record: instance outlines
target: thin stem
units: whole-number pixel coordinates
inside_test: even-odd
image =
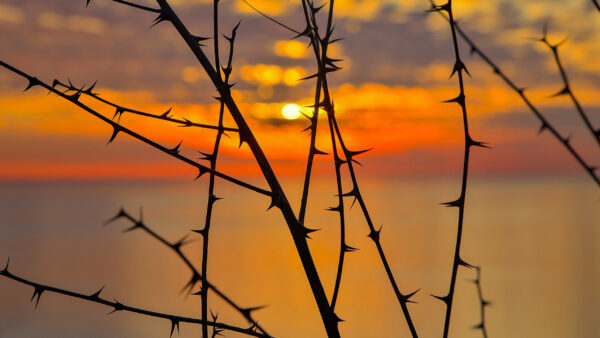
[[[120,132],[127,134],[171,156],[198,169],[199,173],[198,177],[208,172],[213,172],[216,176],[235,184],[263,195],[272,197],[273,193],[264,189],[260,188],[217,171],[215,171],[191,159],[180,154],[179,149],[179,145],[171,149],[161,145],[150,139],[139,134],[108,118],[86,105],[80,102],[79,99],[81,92],[77,92],[72,95],[68,95],[60,91],[38,79],[0,60],[0,65],[16,74],[25,78],[30,82],[25,90],[27,90],[35,86],[40,86],[44,88],[79,107],[108,124],[113,128],[113,133],[108,143],[112,142]]]
[[[483,338],[488,338],[486,323],[485,318],[485,310],[487,306],[491,305],[491,303],[483,298],[481,283],[481,268],[478,266],[474,266],[477,274],[476,279],[472,281],[476,286],[478,297],[480,308],[480,323],[474,326],[473,328],[482,330]]]
[[[459,24],[455,21],[454,26],[456,31],[469,46],[472,54],[476,54],[487,64],[492,68],[493,72],[501,78],[511,89],[517,93],[526,105],[541,123],[539,131],[540,133],[547,130],[564,146],[571,155],[590,176],[600,188],[600,178],[596,172],[597,168],[588,164],[573,147],[570,142],[570,139],[561,135],[558,131],[541,113],[538,109],[529,99],[525,93],[525,88],[516,85],[497,64],[492,61],[490,57],[481,50],[461,28]],[[437,11],[445,18],[448,19],[441,11]],[[433,6],[436,5],[430,0]]]
[[[596,129],[592,126],[591,122],[588,117],[583,108],[579,102],[576,98],[570,84],[565,70],[560,59],[558,52],[558,48],[564,41],[554,45],[550,44],[547,38],[546,33],[546,29],[544,29],[544,36],[539,40],[551,50],[554,59],[559,71],[563,84],[564,88],[554,95],[552,96],[568,95],[576,108],[578,113],[584,122],[587,128],[592,135],[599,146],[600,146],[600,129]]]
[[[439,6],[434,6],[432,11],[446,11],[448,14],[448,20],[452,35],[453,49],[455,57],[455,63],[451,75],[452,77],[455,73],[458,75],[459,93],[457,97],[445,102],[457,103],[461,107],[465,141],[464,152],[463,169],[460,196],[457,200],[450,202],[444,204],[450,207],[458,207],[458,221],[456,242],[449,291],[446,296],[434,296],[446,303],[446,314],[445,316],[443,338],[447,338],[449,333],[449,328],[453,303],[457,275],[459,266],[472,267],[463,260],[460,256],[460,252],[462,237],[467,185],[468,180],[469,160],[471,147],[475,146],[486,147],[483,143],[475,141],[471,138],[469,131],[466,104],[464,84],[464,72],[468,72],[460,57],[458,42],[452,8],[452,0],[448,0],[446,4]]]
[[[31,286],[35,289],[31,300],[36,299],[36,308],[43,292],[50,292],[84,300],[87,301],[104,305],[113,309],[110,313],[121,311],[135,313],[155,318],[160,318],[169,320],[171,324],[171,335],[176,327],[179,331],[179,323],[204,324],[222,329],[240,333],[251,336],[260,337],[270,337],[263,333],[257,332],[252,329],[246,329],[222,323],[188,317],[174,315],[152,311],[136,307],[126,305],[116,300],[110,301],[100,297],[102,289],[91,295],[87,295],[31,281],[15,275],[8,271],[8,263],[6,268],[0,272],[0,275],[22,284]]]
[[[209,281],[204,279],[202,275],[181,249],[186,243],[187,235],[176,242],[172,243],[146,225],[143,220],[142,215],[137,219],[122,209],[121,209],[117,215],[104,223],[106,224],[110,223],[118,219],[123,218],[130,221],[133,225],[122,232],[129,232],[135,230],[141,230],[174,252],[179,257],[192,273],[190,280],[182,290],[191,292],[197,283],[201,281],[224,301],[235,309],[239,313],[254,327],[255,327],[266,335],[268,335],[265,329],[260,326],[252,317],[252,312],[260,308],[258,307],[243,308],[236,303],[222,291]]]
[[[308,235],[312,230],[299,223],[281,186],[267,158],[232,97],[230,90],[231,86],[222,82],[195,38],[189,31],[172,9],[166,0],[156,0],[161,8],[158,22],[167,20],[171,22],[205,70],[208,76],[220,94],[219,100],[223,101],[239,129],[240,144],[247,143],[271,189],[272,206],[277,207],[281,212],[288,226],[311,288],[327,333],[329,337],[339,337],[338,322],[329,304],[306,240]]]
[[[81,89],[77,88],[70,84],[68,85],[56,80],[53,85],[59,85],[65,88],[69,91],[80,92],[84,95],[88,96],[96,100],[111,106],[116,109],[113,119],[117,117],[119,122],[122,114],[127,113],[131,113],[137,115],[166,121],[181,125],[183,127],[196,127],[208,129],[218,130],[219,126],[197,123],[193,122],[185,118],[179,119],[170,116],[171,108],[162,114],[153,114],[138,110],[125,107],[105,99],[104,99],[92,91],[95,84],[91,87],[83,91]],[[224,131],[237,132],[237,128],[223,127]]]

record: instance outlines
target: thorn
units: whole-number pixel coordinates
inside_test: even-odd
[[[96,85],[97,83],[97,81],[95,81],[92,85],[85,90],[83,92],[89,95],[94,95],[94,93],[92,91]]]
[[[475,325],[470,328],[474,329],[483,329],[484,327],[484,325],[482,321],[480,324]]]
[[[61,82],[59,80],[55,79],[54,79],[52,84],[52,88],[55,88],[56,86],[61,84]]]
[[[355,185],[355,187],[352,190],[346,193],[342,194],[342,196],[347,197],[351,196],[358,197],[358,190]]]
[[[416,293],[420,291],[420,288],[406,295],[402,295],[402,300],[407,303],[417,303],[414,301],[410,300],[410,298],[414,296]]]
[[[459,104],[460,106],[464,106],[465,104],[465,97],[464,93],[461,92],[458,96],[452,99],[450,99],[442,102],[445,103],[451,103],[455,102]]]
[[[428,12],[432,12],[445,11],[449,13],[451,9],[449,3],[446,3],[442,5],[438,6],[432,3],[432,7],[429,9],[425,11]]]
[[[143,223],[140,221],[136,222],[133,222],[135,223],[131,226],[122,230],[122,233],[126,233],[130,232],[139,228],[143,228],[145,227]]]
[[[315,232],[320,230],[322,229],[314,229],[308,228],[304,226],[300,226],[302,227],[302,231],[304,232],[304,236],[309,239],[313,239],[309,236],[310,233]]]
[[[123,217],[129,217],[129,215],[125,212],[123,208],[121,208],[116,216],[113,217],[103,223],[103,225],[107,225],[107,224],[111,223],[116,220]]]
[[[96,292],[89,297],[95,298],[98,299],[101,297],[99,297],[101,292],[102,292],[105,287],[104,285],[103,287],[102,287]]]
[[[380,238],[380,234],[382,227],[381,225],[379,229],[380,230],[376,230],[372,229],[370,233],[366,236],[369,237],[375,242],[379,242]]]
[[[330,207],[324,210],[330,211],[341,212],[342,210],[340,205],[339,205],[335,207]]]
[[[459,59],[455,62],[451,75],[450,74],[450,79],[456,72],[460,72],[464,70],[470,77],[470,74],[463,62]]]
[[[272,193],[271,198],[271,202],[267,209],[267,211],[274,207],[275,207],[279,208],[281,203],[281,196],[277,193]]]
[[[189,294],[192,290],[197,282],[200,281],[200,277],[196,274],[194,273],[192,277],[188,283],[182,288],[181,292],[183,292],[187,290],[189,290],[187,293]],[[194,229],[193,231],[195,231]]]
[[[473,140],[469,135],[467,138],[467,143],[469,146],[473,146],[485,148],[490,149],[486,142],[481,142]]]
[[[462,196],[456,200],[449,202],[445,202],[440,204],[447,206],[448,207],[462,207],[464,204],[464,200]]]
[[[261,305],[259,306],[252,307],[241,309],[240,311],[244,317],[249,318],[251,318],[251,315],[253,311],[256,311],[262,309],[266,307],[266,305]]]
[[[460,256],[456,256],[456,263],[459,265],[469,268],[474,268],[476,267],[470,264],[469,264],[463,260]]]
[[[86,0],[86,9],[88,7],[91,1],[92,0]]]
[[[321,10],[325,5],[325,4],[322,5],[316,8],[311,6],[311,10],[313,14],[315,14]]]
[[[175,327],[177,327],[178,334],[179,336],[180,331],[179,320],[173,319],[171,319],[171,328],[170,337],[172,337]]]
[[[181,127],[190,127],[194,124],[191,121],[184,117],[183,119],[185,122],[183,126]]]
[[[313,152],[316,155],[328,155],[328,153],[317,149],[316,147],[312,148],[314,149]]]
[[[213,204],[215,202],[224,198],[220,197],[219,197],[213,194],[212,193],[209,197],[209,203]]]
[[[28,78],[29,82],[26,88],[23,90],[24,92],[35,86],[39,85],[42,83],[35,77],[30,77]]]
[[[541,134],[544,130],[549,128],[549,125],[544,121],[542,121],[542,125],[540,127],[538,131],[538,134]]]
[[[342,247],[342,250],[345,252],[352,252],[357,250],[359,249],[350,246],[344,243]]]
[[[170,246],[173,248],[173,249],[179,252],[180,251],[179,249],[184,245],[189,243],[189,241],[186,241],[189,235],[190,234],[186,234],[185,236],[180,239],[180,240]]]
[[[206,46],[200,42],[204,41],[209,39],[211,38],[205,37],[204,37],[192,35],[192,37],[196,43],[200,45],[201,46]]]
[[[116,110],[112,118],[113,121],[118,115],[118,117],[117,121],[120,121],[122,115],[125,111],[125,109],[121,107],[116,107]]]
[[[115,312],[120,311],[124,309],[124,305],[119,302],[115,298],[113,306],[113,310],[110,312],[106,314],[109,315]]]
[[[182,141],[180,141],[174,148],[168,149],[168,152],[175,155],[178,155],[180,151],[180,147],[182,143]]]
[[[565,85],[565,87],[556,93],[551,95],[550,97],[556,97],[564,95],[570,94],[570,89],[568,85]]]
[[[341,318],[335,313],[333,313],[334,317],[336,318],[334,318],[337,322],[341,322],[345,321]]]
[[[44,287],[40,285],[35,285],[33,294],[30,300],[30,302],[32,301],[37,297],[35,305],[35,309],[37,309],[41,295],[45,291],[45,287]]]
[[[116,137],[119,132],[121,131],[121,127],[117,124],[113,125],[113,132],[108,142],[107,141],[107,145],[112,143]]]
[[[10,257],[8,257],[6,264],[3,270],[1,272],[0,270],[0,275],[7,275],[9,274],[8,270],[10,261]]]
[[[492,304],[492,302],[484,300],[481,300],[481,305],[484,307],[493,305]]]
[[[167,119],[170,117],[168,116],[172,109],[172,107],[170,107],[166,112],[160,115],[160,118]]]
[[[203,167],[199,167],[201,168],[197,168],[199,169],[199,173],[197,175],[194,179],[195,180],[199,179],[201,176],[208,172],[208,169],[207,169]]]
[[[207,232],[208,232],[206,227],[203,228],[199,230],[192,230],[193,232],[201,234],[204,237],[206,237]]]
[[[450,303],[450,297],[449,295],[445,296],[438,296],[430,294],[433,297],[440,300],[446,304],[448,306]]]
[[[369,151],[373,149],[374,148],[368,148],[370,149],[366,149],[357,151],[352,151],[345,149],[345,152],[344,150],[347,159],[351,159],[353,157],[364,153]]]
[[[152,28],[163,21],[169,20],[164,14],[162,11],[154,20],[152,24],[148,29],[150,29]]]

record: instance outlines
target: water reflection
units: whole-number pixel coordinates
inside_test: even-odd
[[[105,284],[104,296],[131,305],[178,314],[200,316],[200,299],[178,294],[191,275],[174,254],[141,232],[119,233],[129,224],[123,220],[102,228],[101,224],[123,207],[134,213],[143,205],[146,223],[174,242],[202,222],[205,202],[205,182],[102,182],[4,183],[0,192],[0,259],[11,257],[12,272],[37,281],[90,294]],[[485,296],[494,302],[488,313],[489,332],[492,337],[592,337],[600,330],[595,311],[600,298],[599,238],[600,213],[596,188],[585,179],[551,178],[533,181],[524,179],[476,179],[471,183],[467,205],[462,255],[468,261],[483,267],[482,283]],[[276,211],[264,212],[270,202],[222,182],[217,188],[218,195],[226,198],[215,206],[208,278],[239,303],[248,306],[269,305],[255,314],[260,323],[277,337],[317,337],[324,336],[319,317],[286,226]],[[438,203],[455,197],[459,182],[452,180],[381,181],[364,179],[362,186],[376,224],[383,224],[382,241],[401,289],[406,292],[421,288],[409,310],[422,337],[438,337],[442,330],[444,307],[427,295],[447,292],[456,227],[456,210],[441,207]],[[28,301],[33,289],[0,278],[0,337],[166,337],[171,323],[124,313],[105,316],[109,308],[45,293],[36,312]],[[343,337],[407,337],[408,331],[363,222],[359,208],[350,210],[348,243],[361,250],[347,255],[337,311],[345,321],[340,324]],[[337,219],[323,209],[335,204],[333,182],[317,179],[311,196],[307,226],[323,230],[313,234],[310,246],[328,294],[332,291],[337,261]],[[451,332],[454,337],[480,337],[480,332],[469,328],[478,323],[476,290],[470,282],[476,272],[460,269]],[[210,307],[225,322],[246,326],[244,319],[211,294]],[[184,248],[195,263],[200,263],[200,238]],[[198,337],[199,327],[182,324],[180,337]],[[300,181],[289,179],[283,183],[287,191],[299,192]],[[299,193],[289,195],[296,206]]]

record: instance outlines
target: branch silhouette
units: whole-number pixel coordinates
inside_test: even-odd
[[[468,181],[469,163],[471,147],[475,146],[488,148],[484,143],[473,140],[470,135],[468,123],[468,117],[466,105],[466,98],[464,84],[464,73],[469,74],[467,69],[461,59],[459,50],[452,5],[452,0],[447,0],[449,1],[439,6],[434,4],[429,11],[434,12],[446,11],[448,17],[452,38],[455,61],[450,77],[458,75],[459,94],[455,98],[445,101],[448,103],[456,103],[461,107],[465,141],[461,188],[459,197],[455,200],[444,204],[449,207],[458,207],[458,217],[457,236],[453,261],[452,271],[449,290],[446,296],[433,296],[446,304],[446,310],[443,337],[447,338],[449,333],[449,329],[457,275],[459,266],[472,268],[473,266],[465,262],[460,255],[464,218],[467,185]]]
[[[104,223],[107,224],[111,223],[119,219],[126,219],[133,224],[122,232],[128,232],[136,230],[140,230],[146,233],[171,250],[179,257],[192,273],[192,276],[187,284],[183,287],[182,291],[191,292],[196,285],[201,281],[208,288],[212,290],[224,301],[231,306],[247,320],[251,324],[267,336],[268,334],[266,331],[252,316],[252,312],[263,307],[251,307],[245,308],[240,306],[213,284],[209,281],[204,279],[204,275],[202,275],[181,249],[187,242],[187,235],[176,242],[172,243],[167,240],[163,237],[147,226],[143,219],[141,211],[140,215],[137,219],[123,209],[122,209],[113,217]]]
[[[552,54],[559,71],[563,84],[563,89],[551,96],[555,97],[564,95],[568,95],[573,103],[578,113],[598,145],[600,146],[600,128],[596,129],[592,126],[591,122],[588,117],[583,108],[575,96],[572,89],[565,70],[561,62],[558,51],[559,47],[566,42],[566,39],[556,44],[552,44],[548,41],[547,34],[547,25],[545,25],[543,29],[543,34],[539,41],[549,48]]]
[[[329,44],[337,42],[342,39],[331,39],[333,32],[332,24],[333,6],[333,0],[330,4],[326,32],[324,38],[319,35],[317,21],[315,15],[323,6],[315,7],[313,2],[306,0],[302,2],[307,26],[302,32],[296,30],[268,16],[249,4],[251,8],[271,21],[293,32],[299,34],[293,38],[304,36],[310,39],[309,46],[313,47],[318,68],[318,72],[300,80],[305,80],[315,78],[319,79],[323,89],[323,98],[318,106],[327,112],[331,133],[336,135],[345,156],[345,161],[334,153],[334,161],[336,168],[342,164],[347,163],[354,188],[349,192],[340,195],[344,197],[353,197],[360,205],[370,231],[368,236],[373,240],[389,280],[393,288],[413,337],[418,336],[407,307],[407,302],[412,302],[410,299],[418,290],[406,295],[401,293],[398,287],[380,242],[380,229],[376,231],[359,188],[353,164],[358,162],[353,158],[369,150],[353,151],[349,150],[345,145],[335,118],[335,112],[334,105],[329,92],[326,74],[342,69],[334,64],[340,60],[327,57],[327,48]],[[343,209],[341,209],[340,216],[342,226],[340,251],[338,267],[334,289],[334,296],[332,300],[332,305],[336,298],[343,268],[344,254],[355,249],[345,243],[345,232],[342,218]]]
[[[525,92],[525,88],[516,85],[496,63],[476,45],[460,26],[456,21],[454,26],[457,32],[461,37],[470,47],[471,54],[477,54],[486,64],[492,68],[493,72],[503,80],[512,90],[516,92],[530,110],[541,123],[539,132],[549,131],[567,150],[571,155],[590,176],[600,188],[600,178],[596,172],[598,167],[589,165],[570,143],[570,138],[562,136],[558,130],[548,121],[534,104],[530,101]],[[448,19],[442,12],[438,12],[445,18]]]
[[[271,207],[277,207],[282,214],[288,226],[311,288],[327,333],[329,337],[339,337],[338,319],[331,309],[307,243],[308,234],[315,230],[306,227],[298,221],[282,188],[267,158],[232,97],[230,89],[233,85],[224,83],[219,74],[215,69],[204,52],[201,48],[199,37],[190,33],[166,0],[156,0],[161,11],[154,21],[153,26],[165,21],[170,22],[186,43],[207,74],[209,78],[219,93],[218,100],[224,103],[238,127],[238,135],[240,139],[240,146],[245,142],[253,154],[271,190],[270,195],[272,199]]]
[[[480,329],[484,338],[488,338],[486,323],[485,318],[485,311],[486,307],[490,306],[491,302],[488,301],[483,298],[481,283],[481,268],[478,266],[473,266],[476,271],[476,278],[472,281],[476,286],[480,308],[480,323],[474,326],[473,325],[473,329]]]
[[[193,122],[186,118],[178,119],[171,116],[170,114],[172,110],[171,108],[161,114],[154,114],[146,112],[125,107],[100,97],[99,94],[93,92],[96,83],[84,90],[76,87],[69,81],[69,84],[65,84],[60,81],[55,80],[53,84],[55,88],[58,85],[65,88],[68,91],[79,92],[83,95],[85,95],[115,108],[113,119],[113,121],[116,117],[118,122],[124,113],[131,113],[137,115],[170,122],[181,125],[181,127],[196,127],[217,130],[221,127],[212,125]],[[226,127],[222,127],[223,130],[233,132],[237,132],[237,128]]]
[[[180,154],[180,147],[181,143],[173,148],[168,148],[159,144],[152,140],[139,134],[108,118],[86,105],[80,102],[79,99],[84,90],[79,90],[70,95],[57,90],[53,87],[38,79],[0,60],[0,66],[12,72],[25,78],[29,81],[28,85],[24,90],[26,91],[36,86],[40,86],[44,88],[79,107],[108,124],[113,128],[113,132],[108,142],[109,145],[121,131],[169,155],[198,169],[199,173],[196,179],[207,173],[213,172],[218,177],[245,188],[256,192],[266,196],[272,196],[271,192],[209,168],[191,159]]]
[[[263,333],[255,331],[254,326],[250,328],[242,328],[218,322],[157,312],[126,305],[116,300],[112,301],[99,297],[104,287],[90,295],[83,294],[27,280],[8,271],[9,263],[8,261],[5,268],[0,271],[0,276],[2,276],[22,284],[30,286],[35,289],[30,301],[36,300],[36,309],[41,297],[44,292],[50,292],[84,300],[90,302],[101,304],[109,307],[113,309],[109,314],[120,311],[135,313],[151,317],[165,319],[171,322],[171,337],[176,327],[179,332],[179,327],[180,323],[203,324],[221,329],[244,334],[249,336],[262,337],[271,337]]]

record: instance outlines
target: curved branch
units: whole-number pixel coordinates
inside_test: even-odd
[[[93,294],[87,295],[43,284],[31,281],[15,275],[8,271],[8,262],[6,266],[0,273],[0,275],[17,282],[34,288],[34,292],[31,300],[36,299],[36,308],[43,293],[44,292],[50,292],[84,300],[95,303],[104,305],[113,309],[109,314],[119,311],[135,313],[151,317],[169,320],[171,324],[171,336],[176,326],[179,331],[179,323],[204,324],[221,329],[244,334],[249,336],[260,337],[270,337],[263,333],[257,332],[252,328],[246,329],[222,323],[189,317],[180,316],[164,313],[152,311],[136,307],[126,305],[116,300],[110,301],[100,297],[101,289]]]
[[[137,133],[106,117],[79,101],[82,91],[79,91],[72,95],[68,95],[60,91],[38,79],[0,60],[0,66],[1,66],[27,79],[29,83],[25,90],[27,90],[35,86],[40,86],[61,97],[67,100],[108,124],[113,128],[113,133],[108,143],[111,143],[115,139],[119,132],[125,133],[169,155],[198,169],[199,171],[197,178],[206,173],[212,173],[221,178],[235,184],[266,196],[272,196],[271,192],[209,168],[189,158],[184,156],[179,153],[179,145],[171,149],[161,145],[152,140]]]

